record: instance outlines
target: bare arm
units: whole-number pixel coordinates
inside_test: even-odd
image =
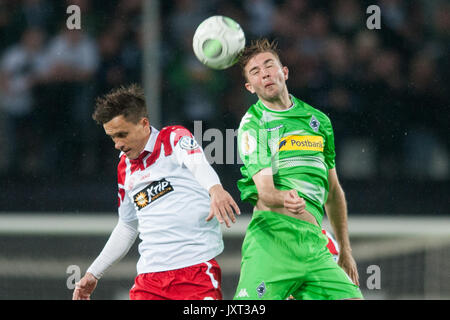
[[[233,210],[236,214],[240,215],[240,209],[231,196],[222,186],[221,184],[216,184],[209,189],[209,193],[211,198],[210,212],[206,220],[207,221],[211,220],[215,216],[221,224],[225,222],[225,223],[228,228],[231,226],[230,219],[234,224],[236,220]]]
[[[350,277],[355,284],[359,285],[357,267],[352,255],[348,231],[347,206],[344,192],[338,180],[336,169],[334,168],[329,170],[328,178],[329,182],[329,192],[327,201],[325,204],[325,209],[337,241],[339,245],[339,264]]]
[[[265,206],[271,208],[286,208],[290,212],[296,214],[304,213],[305,205],[304,199],[299,197],[296,190],[280,190],[276,188],[273,182],[273,176],[271,168],[265,168],[260,171],[253,176],[253,180],[255,183],[258,193],[258,200]]]

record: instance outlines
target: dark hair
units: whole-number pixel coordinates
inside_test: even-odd
[[[252,40],[250,45],[246,46],[241,52],[239,56],[239,63],[243,75],[246,79],[245,68],[250,59],[252,59],[257,54],[266,52],[270,52],[281,62],[279,57],[278,44],[274,39],[271,43],[267,38],[260,38],[262,39]]]
[[[127,87],[121,86],[120,88],[112,90],[112,91],[105,95],[96,99],[96,103],[95,110],[92,117],[98,124],[102,125],[108,122],[114,118],[121,115],[125,117],[126,120],[131,122],[136,123],[143,118],[148,116],[144,93],[143,89],[135,83]]]

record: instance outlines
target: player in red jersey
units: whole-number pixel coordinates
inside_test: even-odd
[[[76,285],[72,299],[89,299],[99,280],[107,269],[126,255],[138,235],[141,240],[139,247],[140,258],[137,264],[137,276],[130,292],[130,299],[222,299],[221,286],[221,270],[215,259],[223,250],[223,241],[219,222],[229,226],[236,221],[235,214],[239,214],[239,208],[228,192],[224,190],[216,173],[207,161],[201,148],[187,129],[180,126],[168,126],[159,131],[150,125],[144,95],[140,87],[133,85],[126,88],[122,87],[97,100],[96,107],[93,117],[104,129],[106,133],[113,141],[116,149],[121,150],[118,168],[118,222],[103,250],[88,269],[85,275]]]

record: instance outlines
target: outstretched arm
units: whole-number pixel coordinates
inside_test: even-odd
[[[359,285],[359,278],[355,260],[353,258],[348,233],[347,210],[347,206],[344,192],[338,180],[336,169],[334,168],[329,170],[328,176],[329,184],[329,192],[327,201],[325,204],[325,209],[340,249],[339,252],[339,258],[338,263],[349,276],[356,285]]]
[[[99,279],[101,278],[106,270],[115,263],[119,261],[126,255],[133,244],[138,234],[137,227],[137,220],[126,222],[119,218],[119,220],[105,246],[100,254],[88,269],[85,275],[76,285],[73,295],[73,300],[89,300],[92,293],[96,287]]]
[[[210,221],[215,216],[220,223],[225,223],[227,227],[231,226],[231,222],[235,223],[236,219],[234,212],[240,216],[240,209],[229,193],[222,187],[218,175],[207,161],[203,153],[197,153],[199,154],[190,155],[184,162],[187,167],[201,186],[209,192],[211,200],[209,216],[208,214],[206,221]]]
[[[207,160],[201,148],[187,129],[183,128],[179,128],[177,133],[183,137],[177,140],[175,135],[174,148],[176,157],[179,164],[183,164],[193,175],[196,180],[202,187],[208,191],[211,199],[209,215],[206,217],[206,221],[210,221],[215,216],[220,223],[225,223],[227,227],[231,226],[230,221],[234,223],[236,220],[235,213],[239,215],[240,211],[239,207],[231,196],[222,186],[219,177]]]

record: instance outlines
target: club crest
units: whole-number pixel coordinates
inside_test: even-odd
[[[316,132],[318,132],[320,124],[320,122],[314,117],[316,116],[312,116],[309,124],[312,129]]]

